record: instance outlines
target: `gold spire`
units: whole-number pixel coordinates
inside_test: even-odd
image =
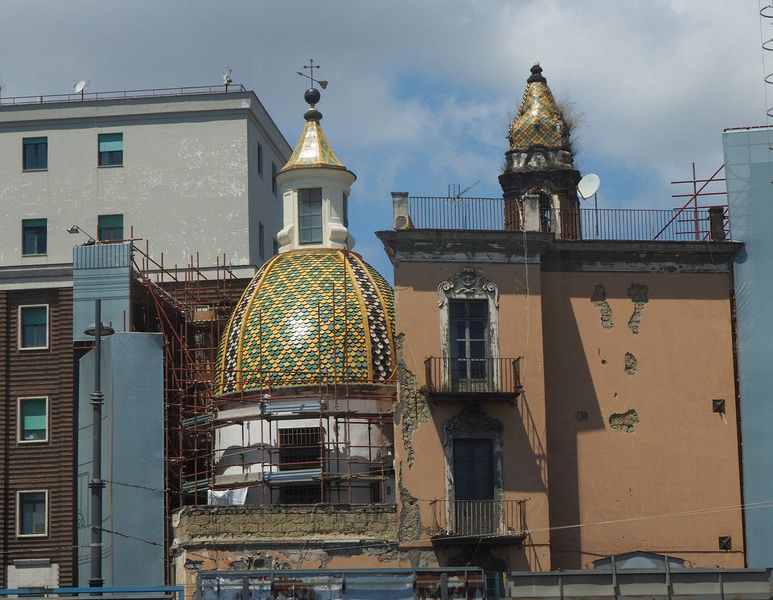
[[[292,169],[312,167],[327,167],[347,170],[333,151],[321,126],[318,118],[307,119],[304,130],[288,162],[281,170],[282,172]]]
[[[542,70],[538,63],[531,68],[531,75],[527,80],[527,87],[517,116],[511,125],[508,136],[512,150],[526,150],[534,146],[540,146],[550,149],[569,150],[568,131],[561,112],[556,103],[545,78],[541,75]]]

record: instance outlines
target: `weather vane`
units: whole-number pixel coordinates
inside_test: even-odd
[[[302,72],[296,71],[297,74],[310,80],[312,90],[317,82],[322,89],[326,89],[329,81],[323,80],[319,80],[315,79],[314,74],[314,69],[319,69],[320,65],[316,64],[315,66],[313,59],[310,59],[308,65],[304,65],[302,69],[308,69],[309,73]]]

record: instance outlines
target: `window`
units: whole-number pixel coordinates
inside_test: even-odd
[[[343,196],[343,217],[342,219],[344,227],[348,227],[348,203],[349,195],[345,193]]]
[[[474,382],[481,382],[486,380],[487,372],[487,342],[486,338],[487,318],[487,302],[483,300],[452,300],[449,306],[449,328],[451,360],[451,380],[455,390],[469,389],[474,386]]]
[[[45,397],[36,397],[32,398],[18,398],[18,442],[44,442],[48,440],[48,399]]]
[[[124,239],[123,226],[123,215],[98,215],[98,226],[97,235],[99,241],[116,241]]]
[[[47,536],[47,491],[43,490],[36,490],[34,491],[21,491],[17,493],[17,536]]]
[[[98,166],[102,167],[109,166],[123,166],[123,133],[110,133],[108,134],[98,134]]]
[[[24,349],[44,349],[48,347],[48,305],[19,306],[19,348]]]
[[[32,138],[23,138],[23,171],[43,170],[47,170],[47,137],[34,137]]]
[[[279,429],[279,451],[280,471],[295,471],[305,469],[316,469],[320,467],[322,429],[318,427],[300,427],[300,428]],[[280,491],[280,503],[287,504],[309,504],[321,502],[321,490],[319,484],[298,484],[283,486]]]
[[[277,169],[275,163],[272,162],[272,191],[276,196],[277,192],[277,180],[276,182]]]
[[[540,227],[540,231],[545,232],[549,232],[553,231],[553,219],[552,200],[550,195],[545,192],[539,192],[539,207]]]
[[[265,243],[265,239],[264,225],[259,221],[259,241],[258,239],[259,245],[259,256],[261,261],[265,261],[265,248],[264,250]]]
[[[299,218],[300,224],[299,228],[300,244],[322,243],[322,209],[321,188],[311,188],[298,190],[299,198]]]
[[[22,220],[22,256],[43,255],[47,254],[47,219],[43,218],[37,219],[26,219]]]
[[[257,145],[257,164],[258,168],[257,169],[259,174],[262,179],[263,175],[263,147],[259,142]]]
[[[458,535],[470,535],[494,533],[498,531],[501,518],[501,510],[497,503],[492,502],[495,498],[494,447],[494,440],[490,438],[456,438],[453,442],[454,511],[453,516],[454,523],[453,532]]]

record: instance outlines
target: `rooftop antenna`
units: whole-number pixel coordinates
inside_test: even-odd
[[[90,80],[79,80],[81,81],[74,82],[73,85],[74,92],[77,94],[81,94],[81,99],[83,102],[85,93],[85,88],[90,85]]]
[[[232,69],[230,65],[225,65],[223,68],[223,85],[225,86],[225,90],[227,93],[229,84],[232,83],[231,73]]]
[[[584,200],[589,201],[589,198],[592,196],[594,200],[594,206],[595,238],[598,239],[599,232],[598,229],[598,212],[597,193],[600,186],[600,179],[598,175],[591,173],[584,176],[579,182],[577,186],[577,192]]]
[[[460,184],[448,184],[448,197],[453,201],[458,201],[470,190],[478,184],[481,180],[478,180],[469,186],[462,190]]]
[[[309,65],[304,65],[302,69],[309,69],[309,73],[301,72],[296,72],[297,74],[310,80],[311,85],[311,89],[315,89],[315,84],[319,84],[320,88],[324,90],[328,85],[328,80],[319,80],[315,79],[314,74],[314,69],[319,69],[320,65],[314,63],[313,59],[309,59]]]

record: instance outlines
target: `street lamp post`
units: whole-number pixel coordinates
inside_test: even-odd
[[[91,494],[91,509],[90,513],[91,529],[90,556],[90,572],[89,587],[103,587],[102,566],[102,500],[105,484],[102,479],[101,448],[102,438],[101,431],[104,396],[101,390],[101,344],[103,335],[110,335],[115,332],[111,327],[103,325],[101,321],[101,299],[95,299],[95,318],[94,325],[85,330],[85,334],[94,336],[94,351],[95,355],[94,368],[94,389],[89,397],[92,407],[92,476],[89,483]]]

